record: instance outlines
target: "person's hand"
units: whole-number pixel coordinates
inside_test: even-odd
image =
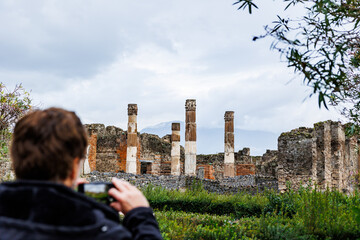
[[[69,181],[65,180],[64,184],[67,186],[71,187],[74,190],[76,190],[79,184],[83,184],[88,183],[90,182],[84,178],[76,178],[75,180],[71,182],[72,181]]]
[[[89,181],[84,178],[78,178],[76,179],[76,183],[75,183],[77,187],[80,183],[81,184],[89,183]]]
[[[112,182],[116,188],[111,188],[108,192],[109,195],[113,197],[116,201],[117,202],[113,202],[109,205],[118,211],[124,213],[125,215],[130,211],[135,208],[140,207],[149,207],[149,204],[147,200],[140,190],[138,189],[134,186],[127,182],[116,178],[112,178]]]

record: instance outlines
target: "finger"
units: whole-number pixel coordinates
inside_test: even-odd
[[[78,178],[76,181],[76,183],[77,185],[86,183],[90,183],[89,182],[87,179],[83,178]]]
[[[120,203],[118,202],[113,202],[110,204],[110,208],[111,207],[118,211],[118,212],[122,212],[122,207]]]
[[[108,192],[108,194],[118,201],[118,202],[122,203],[120,202],[123,202],[126,198],[123,193],[122,193],[116,189],[115,188],[111,188]]]
[[[126,188],[130,189],[132,189],[130,188],[134,186],[127,181],[122,180],[124,181],[122,181],[123,183],[126,187]]]
[[[131,189],[132,186],[128,181],[121,179],[118,180],[123,184],[126,189]]]
[[[119,191],[122,192],[128,190],[128,187],[123,183],[125,182],[121,180],[116,178],[112,178],[112,182]]]

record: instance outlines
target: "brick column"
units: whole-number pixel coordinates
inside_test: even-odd
[[[136,174],[137,172],[137,144],[138,140],[137,133],[137,115],[138,111],[137,104],[128,104],[128,121],[127,142],[127,146],[126,167],[126,172]]]
[[[196,100],[194,99],[187,99],[186,102],[185,106],[186,110],[186,117],[185,138],[185,175],[194,176],[196,176],[196,154],[197,150],[196,147]]]
[[[232,111],[226,111],[224,117],[225,123],[224,144],[224,177],[234,177],[235,175],[235,170],[234,149],[234,112]]]
[[[171,175],[180,175],[180,123],[172,123],[172,127],[171,146],[172,146],[171,151]]]

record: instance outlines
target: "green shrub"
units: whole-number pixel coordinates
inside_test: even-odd
[[[9,145],[11,137],[12,134],[7,130],[3,130],[1,131],[0,132],[0,161],[8,161],[9,159]]]
[[[290,191],[283,194],[272,192],[254,195],[246,194],[223,195],[208,193],[202,189],[190,190],[183,192],[175,190],[166,190],[162,188],[150,186],[143,190],[152,205],[156,210],[156,216],[159,221],[160,227],[165,239],[303,239],[360,239],[360,197],[358,192],[348,196],[337,191],[321,191],[317,189],[303,188],[296,192]]]
[[[155,211],[155,215],[159,223],[161,233],[165,239],[249,239],[246,235],[246,229],[253,223],[247,219],[237,220],[229,216],[221,216],[205,214],[199,214],[182,212],[172,211]]]
[[[357,220],[358,218],[358,213],[356,210],[360,205],[360,200],[358,194],[356,193],[352,196],[347,196],[337,191],[330,191],[329,189],[323,192],[316,189],[302,192],[298,201],[299,208],[298,208],[296,217],[302,220],[306,231],[321,238],[331,237],[333,239],[355,239],[360,237],[360,226]]]
[[[180,192],[179,190],[167,190],[163,188],[150,185],[143,189],[143,192],[148,199],[151,206],[155,209],[170,209],[176,211],[181,211],[199,213],[204,213],[220,215],[231,215],[237,218],[253,216],[260,216],[268,201],[266,197],[260,194],[255,196],[247,194],[222,195],[213,193],[209,193],[199,187],[188,189],[184,192]]]
[[[297,207],[297,202],[298,194],[295,194],[291,189],[290,191],[283,193],[285,194],[280,194],[276,192],[272,191],[267,192],[266,195],[268,199],[268,203],[264,209],[265,214],[266,213],[276,213],[281,215],[285,215],[289,217],[291,217],[296,213],[298,206]]]

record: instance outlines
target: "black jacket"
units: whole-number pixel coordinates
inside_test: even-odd
[[[0,240],[7,239],[11,240],[22,239],[122,239],[162,239],[159,229],[151,208],[140,207],[132,210],[125,217],[121,226],[118,213],[110,207],[96,202],[96,201],[63,185],[49,182],[29,181],[15,181],[0,184]]]

